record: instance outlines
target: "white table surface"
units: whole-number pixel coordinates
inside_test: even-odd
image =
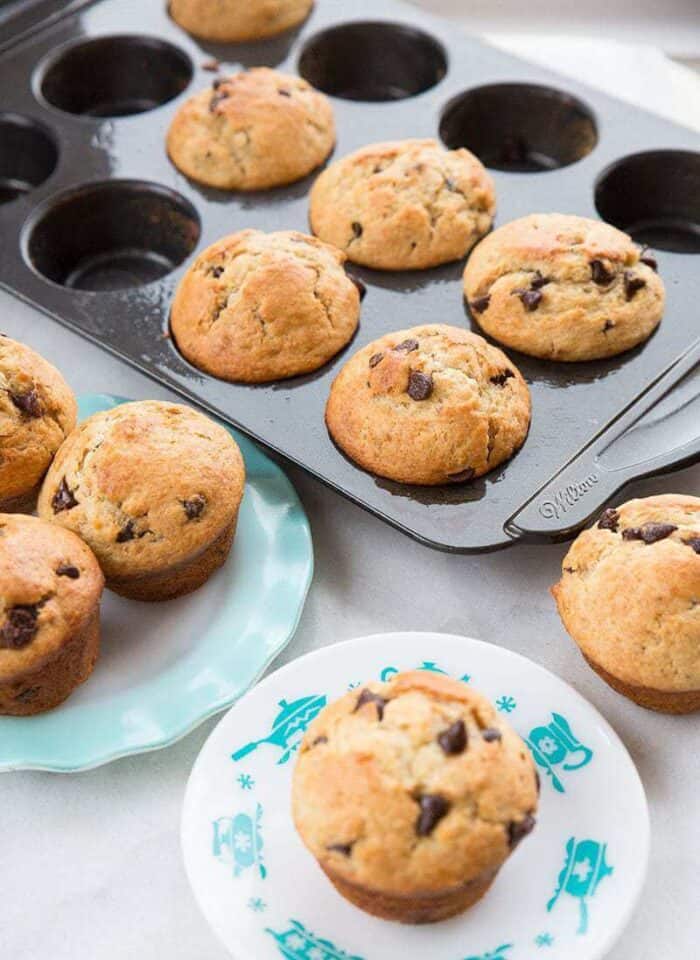
[[[586,668],[559,621],[547,589],[557,578],[564,546],[519,547],[491,555],[464,557],[444,555],[424,548],[348,503],[296,469],[289,471],[309,514],[315,543],[316,575],[298,631],[279,664],[317,647],[365,633],[402,629],[428,629],[467,634],[501,644],[535,659],[566,679],[600,709],[622,737],[639,768],[649,796],[653,833],[651,870],[638,911],[609,960],[662,960],[699,956],[698,864],[700,836],[698,806],[700,717],[673,718],[648,713],[614,694]],[[158,752],[119,761],[79,776],[18,772],[0,776],[0,959],[5,960],[225,960],[226,955],[207,928],[189,892],[181,863],[178,835],[180,807],[187,775],[214,721],[209,721],[176,745]],[[602,41],[563,47],[561,40],[509,37],[501,42],[590,81],[613,82],[612,90],[700,127],[700,84],[692,75],[671,67],[652,48],[604,48]],[[109,391],[137,398],[167,398],[168,392],[19,302],[0,293],[0,329],[36,348],[62,369],[77,392]],[[668,491],[700,493],[700,466],[629,489],[629,496]]]

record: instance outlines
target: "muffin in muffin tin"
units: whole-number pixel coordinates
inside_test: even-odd
[[[313,0],[235,0],[170,0],[169,11],[172,18],[189,33],[200,38],[223,43],[256,40],[275,35],[298,25],[307,17],[313,5]]]

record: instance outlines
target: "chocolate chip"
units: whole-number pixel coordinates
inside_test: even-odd
[[[345,844],[339,843],[337,844],[328,845],[326,849],[333,852],[337,852],[347,857],[351,855],[354,844]]]
[[[210,112],[215,112],[218,105],[229,97],[229,93],[223,90],[217,92],[212,96],[210,100],[209,107]]]
[[[348,273],[349,278],[355,286],[359,293],[360,301],[364,300],[367,290],[366,285],[358,278]]]
[[[549,283],[550,283],[550,278],[543,276],[541,272],[537,270],[530,284],[531,290],[538,290]]]
[[[66,563],[58,565],[60,566],[56,569],[56,574],[59,576],[65,576],[71,579],[78,579],[80,576],[80,572],[78,568],[70,564],[64,564]]]
[[[467,467],[462,470],[447,475],[450,482],[456,483],[463,482],[473,479],[475,472],[474,468]]]
[[[513,371],[509,369],[505,369],[505,370],[498,374],[491,377],[490,382],[496,386],[503,387],[508,379],[514,377]]]
[[[9,395],[13,405],[25,415],[32,418],[40,418],[43,414],[43,408],[38,395],[35,389],[31,389],[23,394],[10,392]]]
[[[613,532],[617,532],[619,523],[619,514],[617,510],[613,508],[606,508],[600,516],[597,526],[601,529],[609,530]]]
[[[627,300],[630,301],[636,294],[639,290],[646,286],[646,280],[641,277],[636,276],[629,271],[625,271],[623,276],[625,295]]]
[[[452,192],[455,192],[457,187],[456,183],[452,177],[446,177],[444,182],[447,189]]]
[[[123,527],[121,528],[116,537],[116,543],[123,543],[133,540],[137,535],[135,529],[135,525],[133,520],[129,519]]]
[[[512,292],[518,295],[523,305],[527,311],[532,312],[536,310],[544,297],[541,291],[537,289],[527,290],[521,289],[517,289]]]
[[[51,503],[54,514],[67,510],[73,509],[78,503],[72,490],[70,489],[64,475],[52,499]]]
[[[606,319],[603,327],[602,330],[603,333],[607,333],[610,329],[614,329],[615,325],[610,319]]]
[[[182,501],[183,507],[188,520],[193,520],[199,518],[202,514],[206,506],[207,502],[206,498],[202,495],[196,493],[192,498]]]
[[[363,230],[362,224],[354,220],[351,225],[353,233],[355,238],[359,238],[362,236]]]
[[[325,735],[321,735],[313,740],[311,744],[312,747],[328,743],[328,739]]]
[[[607,269],[602,260],[598,259],[595,259],[590,262],[591,271],[591,275],[594,282],[599,285],[608,285],[615,279],[615,274]]]
[[[563,568],[563,572],[566,573],[572,574],[576,572],[574,567],[564,566]]]
[[[369,367],[373,368],[379,364],[383,358],[384,354],[380,352],[372,355],[369,360]]]
[[[416,401],[421,401],[429,398],[433,391],[433,380],[431,375],[411,370],[409,375],[407,391],[409,396]]]
[[[693,537],[683,541],[684,544],[689,546],[693,549],[695,553],[700,554],[700,537]]]
[[[535,782],[537,794],[539,796],[541,792],[541,779],[538,771],[535,769]]]
[[[531,814],[527,814],[524,819],[518,822],[514,821],[508,824],[508,839],[510,850],[514,849],[521,841],[525,837],[532,832],[536,824],[536,820]]]
[[[278,89],[278,94],[285,97],[289,98],[291,97],[291,93],[289,90],[285,89]]]
[[[13,649],[20,649],[31,643],[38,630],[38,605],[17,605],[10,608],[6,613],[5,623],[0,630],[0,648]]]
[[[624,540],[641,540],[646,544],[652,544],[666,538],[679,528],[675,525],[666,523],[648,522],[639,527],[633,528],[627,528],[622,531],[622,536]]]
[[[644,264],[650,267],[654,271],[658,272],[658,262],[656,258],[647,254],[640,255],[639,261]]]
[[[419,343],[416,339],[410,338],[403,341],[393,348],[395,351],[409,353],[414,351],[419,348]]]
[[[426,794],[419,798],[420,813],[415,828],[417,834],[424,837],[430,835],[440,820],[445,817],[449,810],[449,805],[445,798],[437,794],[431,795]]]
[[[483,313],[489,307],[490,301],[490,295],[486,295],[469,302],[470,309],[476,313]]]
[[[494,742],[502,740],[502,734],[498,729],[494,728],[486,728],[481,731],[481,735],[483,739],[487,742]]]
[[[215,278],[219,278],[224,272],[224,267],[221,265],[213,267],[210,271],[210,275]]]
[[[449,727],[438,735],[437,741],[443,752],[447,755],[457,755],[463,753],[467,746],[468,740],[468,734],[464,723],[461,719],[456,721]]]
[[[226,82],[226,77],[218,77],[213,80],[211,85],[214,90],[218,90],[222,84]]]
[[[209,72],[217,72],[220,68],[220,62],[216,59],[210,59],[202,63],[202,69]]]
[[[355,708],[353,712],[357,712],[361,707],[368,703],[373,703],[376,705],[378,721],[382,721],[384,716],[384,709],[387,702],[384,698],[365,687],[361,692],[356,703]]]

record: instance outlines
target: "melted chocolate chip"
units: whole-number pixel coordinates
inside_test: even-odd
[[[505,369],[505,370],[498,374],[491,377],[490,382],[496,386],[503,387],[508,379],[514,377],[513,371],[509,369]]]
[[[430,795],[426,794],[419,798],[420,813],[416,823],[415,828],[417,835],[425,837],[430,835],[440,820],[445,817],[449,810],[449,805],[445,798],[438,794]]]
[[[209,109],[211,113],[215,112],[218,105],[229,97],[229,93],[224,90],[218,90],[218,88],[214,88],[218,91],[210,98]]]
[[[563,572],[566,573],[572,574],[576,572],[574,567],[564,566],[563,568]]]
[[[5,622],[0,630],[0,648],[13,649],[22,649],[32,641],[38,630],[38,605],[17,605],[7,609]]]
[[[367,292],[366,285],[358,278],[348,273],[350,279],[357,289],[359,294],[360,300],[361,301],[363,300]]]
[[[508,824],[508,839],[510,850],[514,849],[521,841],[525,837],[532,832],[535,826],[536,822],[535,818],[531,814],[527,814],[524,819],[518,822],[514,821]]]
[[[369,367],[373,368],[379,364],[383,358],[384,354],[380,352],[372,355],[369,360]]]
[[[624,540],[640,540],[647,544],[652,544],[666,538],[679,528],[675,525],[667,523],[649,522],[639,527],[633,528],[627,528],[622,531],[622,536]]]
[[[415,339],[410,338],[403,341],[393,348],[395,351],[409,353],[414,351],[419,348],[419,342]]]
[[[700,537],[693,537],[683,541],[684,544],[692,548],[696,554],[700,554]]]
[[[543,298],[543,295],[541,291],[537,289],[525,290],[521,289],[513,290],[513,293],[518,295],[523,305],[528,312],[533,312],[538,308]]]
[[[361,707],[368,703],[374,703],[376,706],[378,720],[382,722],[384,715],[384,709],[387,703],[384,698],[365,687],[361,692],[356,703],[355,708],[353,712],[357,712]]]
[[[639,257],[639,261],[649,267],[654,271],[658,272],[658,262],[656,258],[645,253]]]
[[[590,262],[592,280],[598,285],[605,286],[611,284],[615,277],[615,274],[607,269],[602,260],[598,259],[595,259]]]
[[[472,311],[476,313],[482,313],[489,308],[490,300],[490,295],[486,295],[470,301],[469,305]]]
[[[311,744],[312,747],[328,743],[328,739],[325,735],[321,735],[313,740]]]
[[[487,742],[494,742],[502,740],[502,734],[498,729],[494,728],[486,728],[481,731],[481,735],[483,739]]]
[[[133,540],[137,535],[135,528],[135,522],[130,518],[122,528],[121,528],[116,537],[116,543],[123,543]]]
[[[433,380],[431,375],[411,370],[409,375],[407,391],[409,396],[416,401],[421,401],[429,398],[433,391]]]
[[[183,507],[188,520],[198,519],[203,513],[207,503],[206,499],[203,495],[197,494],[192,497],[192,498],[182,501]]]
[[[446,177],[444,182],[447,189],[452,192],[456,191],[457,187],[456,183],[452,177]]]
[[[530,286],[531,290],[539,290],[544,286],[551,282],[549,278],[544,276],[539,270],[537,270],[531,282]]]
[[[354,220],[351,225],[352,230],[355,238],[359,238],[362,236],[363,230],[362,224]]]
[[[597,526],[601,529],[609,530],[617,533],[619,524],[619,514],[617,510],[613,508],[606,508],[600,516]]]
[[[474,478],[475,472],[474,468],[467,467],[460,471],[448,474],[449,481],[454,483],[465,482]]]
[[[55,492],[51,502],[52,508],[54,513],[58,513],[67,510],[73,509],[78,503],[72,490],[70,489],[64,476]]]
[[[226,82],[226,77],[218,77],[213,80],[211,85],[213,90],[218,90],[221,85]]]
[[[285,96],[283,97],[291,98],[291,93],[289,90],[281,88],[277,91],[280,96]]]
[[[224,267],[220,265],[212,268],[210,272],[211,276],[218,279],[224,272]]]
[[[352,851],[354,844],[345,844],[339,843],[337,844],[328,845],[326,849],[333,852],[337,852],[344,856],[349,857],[351,856]]]
[[[71,579],[78,579],[80,576],[80,572],[78,568],[70,564],[62,563],[56,570],[56,574],[59,576],[65,576]]]
[[[14,406],[27,417],[38,418],[43,415],[43,408],[38,395],[35,389],[31,389],[24,393],[9,393],[10,398]]]
[[[535,769],[535,782],[537,794],[539,796],[541,792],[541,779],[538,771]]]
[[[625,295],[627,300],[630,301],[638,291],[646,286],[646,280],[641,277],[635,276],[629,271],[625,271],[623,276]]]
[[[466,727],[463,720],[458,720],[445,730],[438,735],[437,742],[444,753],[449,756],[463,753],[467,746],[468,738]]]

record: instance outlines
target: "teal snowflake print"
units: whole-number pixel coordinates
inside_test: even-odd
[[[513,949],[514,944],[504,944],[497,947],[496,948],[478,956],[471,956],[464,959],[466,960],[508,960],[508,952]]]
[[[536,936],[534,940],[535,945],[539,948],[547,947],[552,946],[554,942],[554,937],[550,934],[545,932]]]
[[[517,702],[512,696],[502,695],[496,701],[496,707],[500,712],[511,713],[517,708]]]
[[[237,778],[237,782],[242,790],[248,791],[253,789],[255,785],[255,781],[251,775],[242,773]]]
[[[347,690],[351,691],[358,688],[360,685],[360,681],[353,681],[348,684]]]
[[[251,897],[248,902],[248,908],[255,913],[263,913],[267,909],[267,905],[263,899],[259,897]]]

